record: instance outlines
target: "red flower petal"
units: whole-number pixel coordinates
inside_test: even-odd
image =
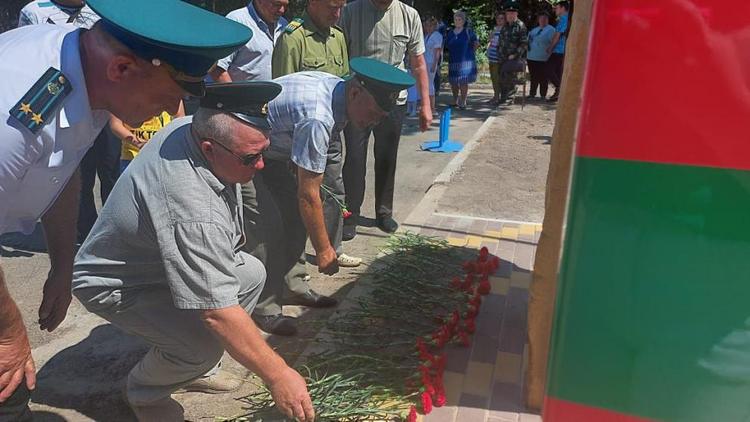
[[[421,396],[422,409],[422,413],[426,415],[430,413],[432,410],[432,402],[431,395],[424,392]]]
[[[482,295],[486,295],[490,293],[491,289],[491,286],[488,280],[482,280],[479,285],[477,292]]]
[[[407,418],[407,422],[416,422],[417,420],[417,412],[416,407],[412,405],[410,408],[410,410]]]

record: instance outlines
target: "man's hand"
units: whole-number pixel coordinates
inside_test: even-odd
[[[296,371],[288,367],[271,381],[268,384],[272,397],[281,412],[299,422],[314,422],[315,414],[311,399],[307,390],[305,380]]]
[[[40,329],[50,332],[56,329],[65,318],[67,311],[72,299],[71,290],[72,274],[69,272],[63,272],[55,271],[54,267],[49,273],[43,289],[43,298],[38,312]]]
[[[35,368],[25,328],[19,315],[4,332],[3,336],[0,339],[0,403],[4,402],[11,396],[25,376],[27,389],[33,390],[36,383]],[[0,322],[5,323],[9,321],[0,321]]]
[[[420,112],[420,130],[424,132],[429,128],[432,123],[433,118],[432,111],[430,106],[426,107],[423,105]]]
[[[146,141],[136,136],[132,135],[125,138],[125,142],[133,146],[139,150],[145,145]]]
[[[318,267],[319,272],[328,275],[332,275],[336,274],[339,270],[337,255],[335,251],[332,247],[326,249],[319,253],[316,252],[316,256]]]

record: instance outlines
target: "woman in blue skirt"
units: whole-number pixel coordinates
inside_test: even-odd
[[[474,32],[466,27],[467,20],[465,11],[456,11],[454,14],[454,29],[448,32],[446,39],[446,46],[448,50],[449,58],[449,79],[453,95],[453,105],[462,110],[466,108],[466,101],[468,90],[468,84],[476,81],[477,71],[475,52],[478,46],[478,40]]]

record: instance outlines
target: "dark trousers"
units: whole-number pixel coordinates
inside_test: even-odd
[[[353,213],[352,217],[345,220],[344,224],[351,225],[356,224],[364,197],[365,185],[366,167],[370,134],[374,134],[375,184],[375,212],[377,217],[391,217],[393,210],[393,199],[398,149],[406,106],[402,105],[395,107],[385,119],[373,128],[362,129],[350,124],[344,129],[346,150],[343,174],[348,209]]]
[[[541,97],[546,97],[548,87],[547,66],[547,62],[528,60],[528,67],[530,75],[530,96],[535,96],[538,88]]]
[[[255,314],[267,316],[280,314],[282,310],[282,298],[287,288],[291,293],[304,294],[309,290],[309,286],[302,277],[285,277],[293,268],[304,251],[307,235],[303,220],[299,212],[296,175],[290,167],[290,161],[267,159],[263,171],[255,175],[252,181],[242,186],[243,204],[247,242],[243,249],[260,260],[265,266],[267,275],[265,284],[254,311]]]
[[[26,380],[22,379],[21,383],[10,397],[4,402],[0,404],[0,422],[26,422],[32,420],[32,415],[28,405],[30,398],[30,392],[26,386]]]
[[[81,190],[78,221],[78,241],[83,242],[91,230],[98,216],[94,198],[94,187],[97,174],[100,181],[100,193],[103,204],[105,202],[115,183],[120,173],[120,154],[121,146],[120,141],[106,127],[98,136],[91,147],[82,160],[80,165],[81,183]]]
[[[555,93],[558,94],[560,88],[562,77],[563,72],[564,54],[552,53],[547,62],[548,79],[554,86],[556,90]]]

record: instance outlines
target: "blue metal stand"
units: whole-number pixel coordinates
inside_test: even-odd
[[[426,142],[421,145],[421,150],[432,152],[457,152],[463,150],[463,144],[449,140],[449,132],[452,109],[449,107],[442,113],[440,121],[439,140],[437,141],[430,141]]]

